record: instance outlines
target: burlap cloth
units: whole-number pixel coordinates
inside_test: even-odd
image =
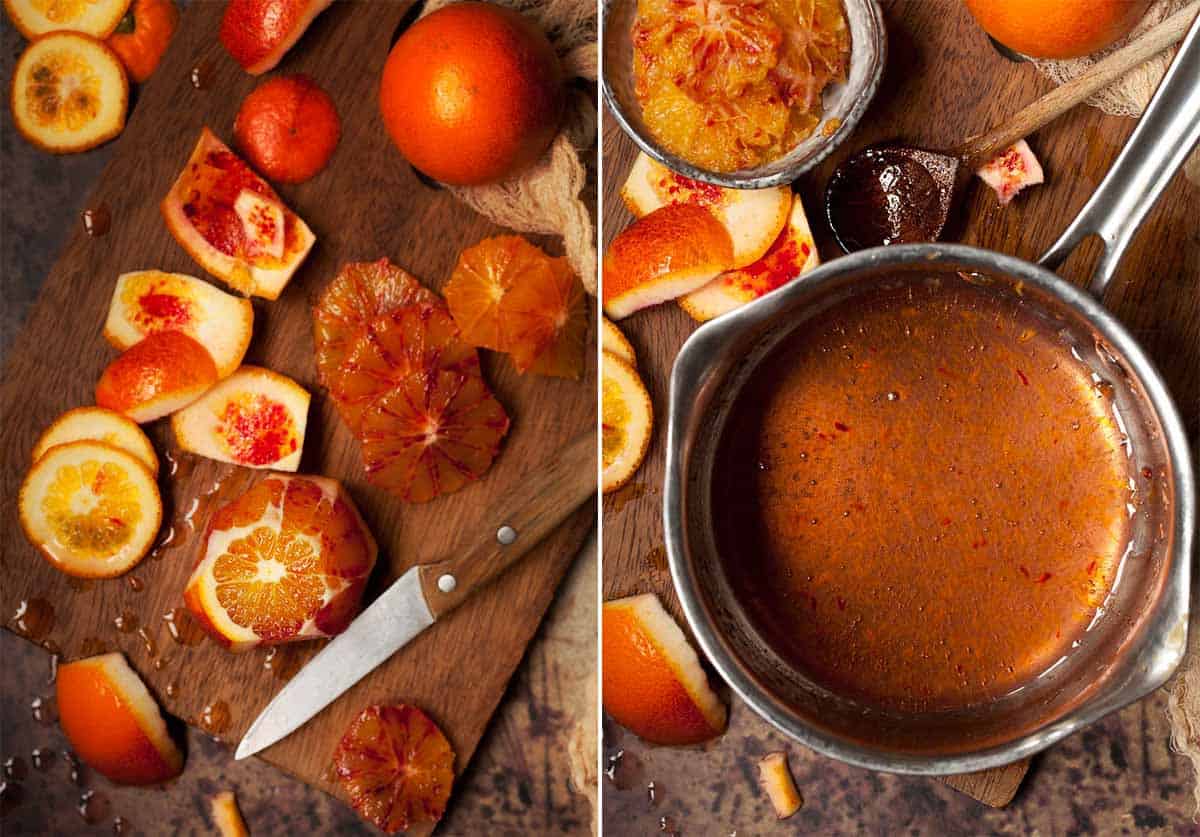
[[[1187,654],[1177,674],[1166,686],[1168,693],[1168,710],[1172,731],[1171,745],[1173,749],[1189,758],[1194,768],[1196,812],[1200,814],[1200,616],[1196,609],[1196,588],[1200,586],[1200,578],[1194,578]],[[1174,51],[1168,51],[1152,59],[1128,74],[1119,82],[1097,94],[1088,103],[1110,114],[1137,117],[1142,114],[1174,55]],[[1088,68],[1095,61],[1140,35],[1144,31],[1195,0],[1158,0],[1151,8],[1144,20],[1126,39],[1101,52],[1087,58],[1065,61],[1035,60],[1035,64],[1040,72],[1058,83],[1069,80]],[[1185,163],[1185,173],[1191,183],[1200,187],[1200,148]]]
[[[589,158],[597,136],[597,102],[585,91],[570,85],[566,112],[561,129],[544,156],[530,168],[498,183],[468,187],[447,186],[456,197],[495,222],[521,232],[561,236],[566,256],[590,294],[596,294],[597,260],[593,219],[583,198],[587,183],[586,154]],[[595,83],[598,77],[596,0],[495,0],[522,13],[539,24],[557,50],[567,79],[581,78]],[[428,0],[422,14],[427,14],[455,0]]]

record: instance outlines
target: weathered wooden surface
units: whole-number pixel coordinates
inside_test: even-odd
[[[896,139],[930,148],[948,148],[997,124],[1051,87],[1031,66],[1010,63],[993,50],[960,3],[921,0],[884,0],[890,55],[879,94],[850,140],[795,184],[825,260],[841,254],[823,218],[823,188],[834,167],[849,154],[873,142]],[[1132,244],[1107,302],[1154,359],[1184,414],[1192,438],[1200,426],[1200,222],[1200,190],[1178,175]],[[1102,178],[1136,123],[1081,106],[1030,139],[1046,170],[1047,184],[1029,190],[1008,207],[998,206],[992,193],[978,181],[970,189],[946,237],[1035,260],[1059,234]],[[671,365],[679,348],[696,326],[679,308],[668,305],[638,313],[620,324],[638,352],[639,367],[659,417],[648,458],[629,486],[604,500],[604,598],[654,591],[682,623],[682,615],[666,568],[661,519],[661,487],[665,457],[667,389]],[[606,111],[603,136],[605,244],[632,220],[617,194],[637,150]],[[1025,770],[1014,767],[950,780],[954,786],[991,804],[1005,804],[1015,791]],[[1082,284],[1099,252],[1089,242],[1065,265],[1062,274]],[[699,772],[700,760],[684,761],[672,768],[675,784],[717,780]],[[606,816],[620,815],[623,804],[615,794],[606,804]],[[712,747],[743,749],[733,732]],[[765,736],[767,723],[747,721],[743,727]],[[637,753],[644,749],[629,735],[623,743]],[[1160,726],[1158,739],[1144,745],[1166,749]],[[756,835],[766,821],[752,818]],[[830,771],[843,768],[825,760]]]
[[[72,659],[102,647],[123,650],[170,712],[197,724],[212,706],[228,706],[229,720],[217,734],[233,743],[293,670],[318,649],[311,645],[281,649],[266,668],[267,649],[234,657],[207,640],[195,646],[173,642],[162,615],[182,604],[180,596],[209,512],[241,481],[236,468],[181,456],[174,476],[161,476],[169,514],[176,518],[175,539],[159,560],[147,560],[132,572],[145,586],[136,593],[125,579],[79,584],[56,572],[23,541],[16,524],[15,497],[31,443],[57,413],[91,401],[94,382],[114,353],[99,335],[115,278],[122,271],[150,267],[205,275],[167,233],[157,208],[205,124],[229,141],[236,107],[258,80],[242,72],[215,39],[221,4],[195,2],[186,10],[175,42],[153,80],[140,90],[131,119],[87,204],[111,207],[113,228],[105,238],[87,238],[73,216],[57,220],[76,229],[7,354],[0,398],[5,533],[0,568],[0,603],[8,628],[22,600],[41,599],[52,604],[55,624],[38,639]],[[328,169],[307,183],[279,191],[318,235],[317,246],[278,302],[256,302],[255,338],[247,359],[291,376],[315,394],[301,471],[335,476],[346,483],[381,545],[381,561],[367,600],[407,567],[434,559],[462,542],[493,535],[496,525],[483,516],[493,500],[577,432],[595,426],[594,362],[580,383],[517,375],[505,359],[484,356],[485,375],[514,422],[496,465],[480,483],[424,506],[409,506],[366,484],[355,442],[316,383],[309,303],[344,261],[390,257],[436,288],[446,281],[461,249],[501,230],[450,197],[421,183],[388,141],[377,113],[377,74],[408,4],[337,4],[318,18],[278,71],[309,73],[331,92],[343,121],[343,137]],[[418,639],[303,730],[265,753],[265,759],[325,790],[334,790],[326,771],[332,749],[352,716],[371,702],[404,700],[422,706],[440,722],[457,750],[459,771],[464,768],[594,514],[585,508],[494,586]],[[113,621],[127,611],[151,640],[117,630]],[[153,429],[160,453],[170,449],[164,426]],[[189,77],[198,66],[206,82],[195,89]]]

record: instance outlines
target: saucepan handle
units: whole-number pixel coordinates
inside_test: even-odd
[[[1200,139],[1200,20],[1198,16],[1137,126],[1112,167],[1091,198],[1071,225],[1041,259],[1039,263],[1051,269],[1057,268],[1083,239],[1095,234],[1103,241],[1104,252],[1089,285],[1089,292],[1101,299],[1115,273],[1124,252],[1143,220],[1170,180]]]

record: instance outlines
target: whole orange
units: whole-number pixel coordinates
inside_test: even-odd
[[[1151,0],[996,0],[965,0],[968,9],[985,31],[999,42],[1020,53],[1037,58],[1064,59],[1084,56],[1103,48],[1128,34],[1146,13]]]
[[[234,125],[235,141],[253,167],[272,180],[289,183],[305,182],[324,168],[340,140],[341,124],[332,98],[308,76],[298,74],[273,78],[261,84],[246,97],[237,114]]]
[[[413,166],[434,179],[454,185],[474,185],[501,179],[533,163],[549,146],[561,120],[564,103],[563,75],[556,55],[545,35],[531,22],[513,10],[483,2],[462,2],[443,7],[413,24],[394,45],[384,68],[380,92],[380,105],[384,123],[394,143]]]

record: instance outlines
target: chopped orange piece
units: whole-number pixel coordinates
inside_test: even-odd
[[[214,795],[210,800],[212,820],[222,837],[249,837],[249,832],[238,807],[235,794],[231,791],[223,791]]]
[[[780,750],[768,754],[761,759],[758,764],[760,784],[767,795],[779,820],[788,818],[797,812],[803,805],[803,800],[796,786],[788,766],[786,754]]]

